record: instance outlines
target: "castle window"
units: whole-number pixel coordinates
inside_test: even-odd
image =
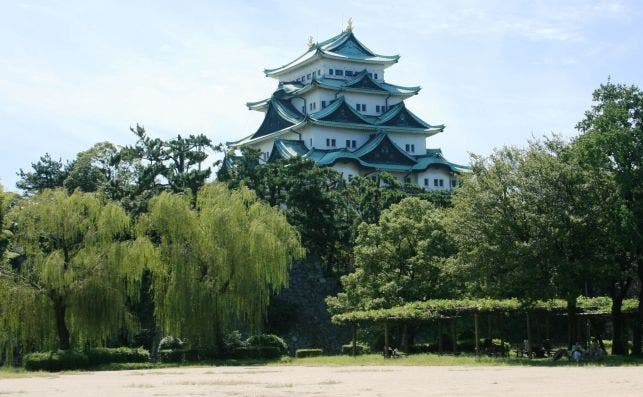
[[[333,69],[329,69],[329,75],[333,75]]]
[[[405,177],[405,182],[407,183],[411,183],[411,178],[409,177]]]
[[[365,113],[366,109],[366,104],[362,104],[362,111],[364,111]]]
[[[335,75],[340,76],[344,75],[343,74],[343,70],[337,69],[335,69]]]
[[[336,147],[336,139],[327,138],[326,141],[326,146],[329,147]]]
[[[305,114],[305,110],[306,110],[304,105],[303,107],[302,105],[301,112],[303,114]]]
[[[359,111],[361,110],[361,104],[356,104],[356,110]]]
[[[346,148],[350,148],[351,141],[350,140],[346,140]]]
[[[318,70],[317,73],[317,75],[321,77],[322,75],[321,70]]]
[[[453,179],[451,181],[451,187],[456,187],[457,185],[457,180]]]
[[[439,181],[439,186],[442,187],[444,186],[444,181],[445,180],[441,179]]]
[[[332,147],[336,147],[336,141],[335,139],[331,139],[331,145]]]
[[[415,152],[415,148],[413,143],[412,145],[411,143],[410,148],[411,150],[409,151],[413,153]]]
[[[351,143],[352,148],[356,148],[356,140],[352,140]]]
[[[376,113],[380,113],[380,105],[376,105]]]
[[[311,74],[307,74],[307,80],[310,80],[311,78]]]
[[[312,74],[313,78],[316,77],[317,72],[315,71],[314,70]]]
[[[439,179],[434,179],[433,184],[434,187],[438,187],[439,185]]]
[[[405,151],[409,152],[410,150],[410,146],[411,145],[407,144],[405,146]]]
[[[321,105],[322,109],[326,107],[326,101],[322,100],[321,103]]]
[[[376,79],[378,79],[378,75],[376,72],[374,75],[375,80]]]
[[[353,71],[346,70],[345,72],[345,76],[353,76]]]
[[[429,184],[429,180],[428,178],[424,178],[424,186],[428,186]]]

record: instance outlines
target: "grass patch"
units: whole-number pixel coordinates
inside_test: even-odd
[[[283,360],[278,365],[332,366],[435,366],[545,366],[549,367],[566,366],[636,366],[643,365],[643,358],[634,357],[608,356],[602,360],[576,363],[563,359],[555,362],[550,358],[535,359],[519,358],[499,358],[482,356],[480,357],[470,354],[451,355],[423,354],[411,355],[406,357],[385,359],[380,354],[370,354],[353,357],[349,356],[327,356],[300,358],[289,358],[289,360]]]

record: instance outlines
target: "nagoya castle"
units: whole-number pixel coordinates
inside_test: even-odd
[[[320,166],[331,166],[347,179],[357,176],[368,177],[377,180],[380,172],[387,172],[401,181],[417,184],[426,189],[449,189],[457,185],[456,175],[467,168],[450,162],[444,158],[440,149],[430,149],[426,147],[427,138],[444,130],[444,124],[431,124],[421,119],[406,106],[404,100],[419,93],[420,87],[399,86],[385,81],[385,70],[399,61],[399,55],[381,55],[373,52],[355,37],[350,19],[347,28],[340,34],[325,41],[315,43],[310,37],[307,52],[281,67],[264,70],[265,75],[278,80],[277,90],[267,99],[246,103],[249,109],[266,113],[264,120],[254,133],[236,142],[229,142],[232,147],[249,146],[260,150],[260,161],[268,162],[295,156],[312,160]]]

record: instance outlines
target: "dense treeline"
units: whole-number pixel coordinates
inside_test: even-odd
[[[568,342],[573,344],[578,334],[576,316],[577,299],[581,296],[609,295],[612,299],[613,352],[620,354],[627,352],[622,305],[626,297],[640,291],[643,278],[643,195],[643,94],[636,88],[608,83],[594,93],[595,104],[578,125],[580,135],[568,143],[556,137],[531,142],[523,149],[508,147],[498,149],[489,157],[472,157],[471,173],[462,176],[462,187],[454,191],[451,208],[431,209],[407,198],[383,212],[376,224],[361,225],[355,247],[355,270],[342,278],[343,292],[326,300],[332,313],[391,308],[428,299],[471,297],[517,298],[527,304],[536,300],[561,299],[567,302]],[[632,321],[634,354],[641,354],[641,309]],[[418,214],[409,208],[419,208]]]
[[[186,338],[194,348],[217,349],[231,329],[258,330],[266,320],[266,308],[272,296],[287,284],[288,266],[306,253],[319,258],[327,274],[341,281],[342,291],[326,301],[332,314],[393,308],[433,299],[515,298],[525,304],[551,299],[563,299],[568,313],[568,341],[573,342],[577,334],[576,309],[580,296],[611,296],[613,353],[627,352],[623,302],[629,297],[642,297],[643,263],[643,123],[643,95],[638,88],[606,83],[594,93],[594,105],[578,125],[579,136],[568,142],[555,136],[530,142],[526,148],[503,147],[487,157],[472,156],[471,169],[454,192],[429,192],[381,173],[376,181],[361,177],[346,181],[335,171],[298,158],[260,164],[257,151],[227,152],[222,162],[208,163],[209,153],[224,151],[201,134],[164,140],[150,137],[141,125],[131,129],[138,139],[134,145],[121,147],[107,142],[97,144],[66,164],[46,154],[27,171],[20,170],[18,186],[25,196],[0,191],[0,341],[5,351],[17,348],[23,352],[54,348],[84,348],[106,345],[144,345],[154,352],[163,334]],[[633,318],[633,353],[640,354],[642,309]],[[405,326],[401,334],[404,345],[412,344],[415,330]],[[217,167],[216,183],[208,182]]]

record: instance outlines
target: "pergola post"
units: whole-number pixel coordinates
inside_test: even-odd
[[[389,343],[388,326],[387,322],[384,322],[384,357],[386,358],[390,357],[389,352]]]
[[[529,358],[531,358],[532,354],[532,335],[530,323],[530,315],[528,311],[526,314],[527,340],[527,353]]]
[[[438,352],[439,354],[443,354],[443,323],[441,318],[438,318]]]
[[[476,356],[479,356],[480,349],[479,348],[479,315],[478,313],[474,313],[474,321],[475,341],[475,352]]]
[[[357,338],[357,323],[354,323],[353,326],[352,345],[352,355],[355,356],[357,355],[357,344],[356,346]]]
[[[457,319],[455,316],[452,320],[451,325],[452,336],[453,344],[453,354],[456,355],[457,353],[457,334],[456,329],[457,323]]]

